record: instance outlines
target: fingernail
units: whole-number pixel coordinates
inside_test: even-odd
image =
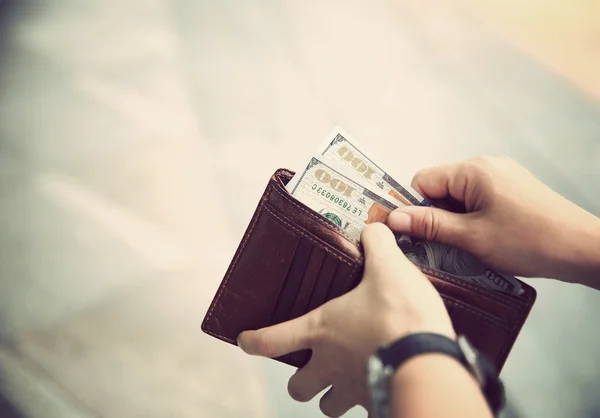
[[[396,211],[391,212],[388,218],[387,222],[389,227],[393,230],[407,232],[411,231],[411,222],[412,224],[411,216],[408,214],[399,210],[394,210]]]

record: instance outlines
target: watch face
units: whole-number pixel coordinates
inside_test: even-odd
[[[389,417],[389,379],[395,370],[389,366],[385,366],[381,360],[377,355],[372,355],[368,361],[368,369],[369,391],[373,409],[376,417]]]
[[[383,364],[379,358],[375,355],[371,355],[368,360],[368,377],[369,385],[372,386],[378,383],[382,379],[383,371]]]

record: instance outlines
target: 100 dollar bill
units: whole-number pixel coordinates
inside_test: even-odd
[[[318,151],[333,167],[338,168],[355,181],[365,186],[383,196],[399,206],[415,205],[432,206],[429,202],[411,187],[403,186],[375,163],[361,148],[357,140],[351,137],[337,126],[321,145]],[[516,278],[497,272],[486,267],[468,253],[445,244],[437,243],[430,243],[420,239],[406,237],[398,239],[399,245],[408,257],[416,264],[446,272],[470,282],[488,288],[518,294],[522,291],[522,287]],[[406,242],[412,243],[407,247]],[[403,241],[406,245],[400,245]]]
[[[375,222],[385,222],[390,212],[398,207],[377,194],[360,185],[330,166],[319,157],[313,157],[302,172],[298,172],[293,180],[288,183],[288,190],[296,199],[323,216],[338,226],[352,239],[359,240],[362,230],[369,224]]]
[[[522,293],[522,286],[516,278],[493,270],[468,253],[445,244],[406,237],[402,237],[398,242],[400,248],[414,264],[449,273],[458,278],[486,288],[516,294]]]
[[[382,170],[357,147],[355,141],[351,141],[337,128],[320,149],[320,155],[313,157],[304,170],[296,174],[286,187],[295,198],[336,225],[352,239],[359,240],[362,230],[369,224],[375,222],[385,223],[390,212],[399,206],[414,205],[430,205],[427,201],[414,190],[402,186]],[[522,291],[522,287],[516,278],[491,270],[467,253],[445,244],[429,242],[403,235],[397,238],[399,246],[409,259],[415,264],[445,272],[465,281],[490,289],[519,295]]]
[[[420,194],[410,187],[402,185],[381,168],[364,153],[357,141],[344,132],[341,128],[336,127],[319,148],[318,153],[328,161],[331,161],[334,167],[343,167],[344,173],[357,182],[364,185],[399,206],[416,205],[430,206],[429,204]]]

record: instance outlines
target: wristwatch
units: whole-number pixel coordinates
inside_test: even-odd
[[[504,387],[494,366],[461,335],[455,341],[441,334],[429,333],[416,333],[404,337],[380,348],[368,359],[368,376],[371,399],[376,418],[388,418],[390,406],[390,381],[395,372],[404,362],[417,355],[431,353],[438,353],[450,356],[455,359],[467,369],[476,379],[494,416],[498,415],[505,402]]]

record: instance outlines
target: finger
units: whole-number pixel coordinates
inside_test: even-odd
[[[461,163],[439,166],[422,170],[416,173],[410,186],[429,199],[441,199],[451,197],[461,202],[465,201],[466,188],[469,182],[469,174],[473,171],[468,168],[473,165],[469,161]]]
[[[472,232],[476,229],[476,221],[471,214],[458,214],[450,212],[437,208],[412,206],[397,209],[390,214],[387,220],[387,225],[394,231],[402,233],[432,241],[437,241],[459,247],[468,247],[473,236]]]
[[[411,183],[411,187],[427,198],[440,199],[449,196],[449,180],[453,177],[456,170],[456,164],[450,164],[424,169],[419,171],[415,174]]]
[[[383,257],[394,256],[399,252],[395,237],[389,227],[382,223],[377,223],[368,224],[363,230],[361,234],[361,241],[363,245],[366,260],[379,256]]]
[[[361,240],[365,254],[365,277],[389,277],[390,275],[383,272],[380,272],[384,274],[369,274],[372,269],[385,269],[391,273],[395,273],[390,277],[394,277],[398,270],[410,264],[400,249],[392,232],[387,226],[381,223],[372,223],[363,230],[361,236]]]
[[[321,362],[315,361],[317,359],[313,356],[309,362],[302,368],[297,371],[290,379],[288,383],[288,392],[293,399],[299,402],[307,402],[311,400],[322,391],[332,384],[331,383],[323,372],[323,367]]]
[[[332,386],[322,397],[319,404],[321,411],[328,417],[337,418],[343,415],[358,403],[349,399],[343,391],[337,390],[335,386]]]
[[[246,331],[241,333],[238,337],[238,345],[246,354],[256,355],[273,358],[304,349],[311,349],[312,338],[316,331],[317,322],[316,319],[320,311],[317,309],[301,317],[269,327],[254,331]]]

